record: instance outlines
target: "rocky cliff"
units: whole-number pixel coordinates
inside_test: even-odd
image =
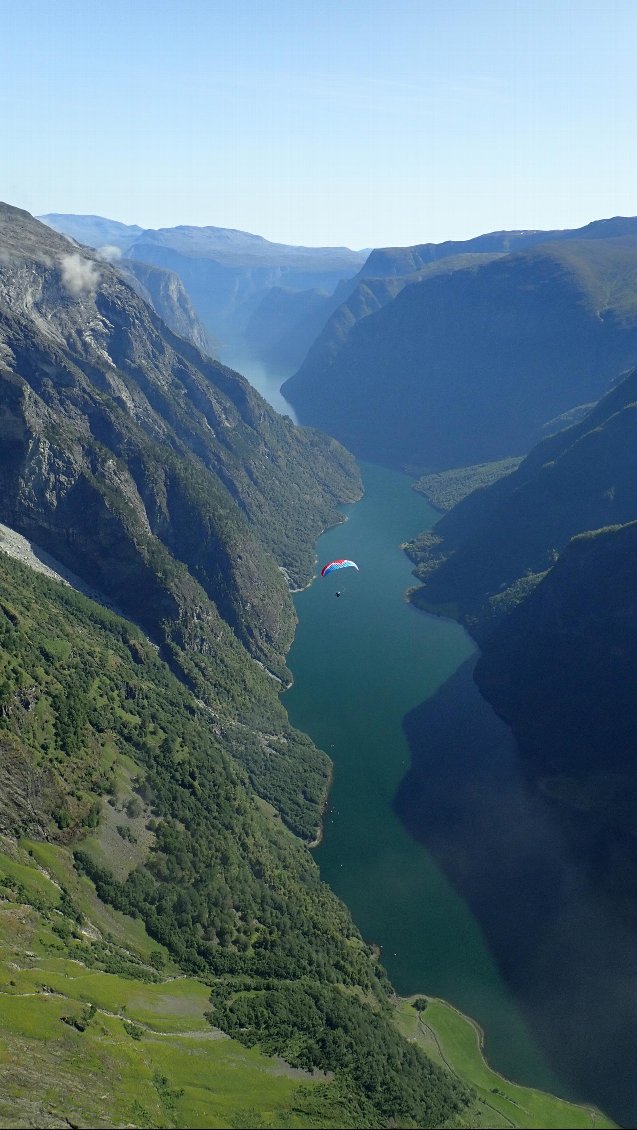
[[[272,288],[280,287],[296,292],[316,288],[330,294],[341,280],[353,276],[365,261],[367,253],[343,248],[304,247],[274,243],[251,233],[211,226],[201,227],[184,225],[172,228],[143,230],[133,225],[125,225],[99,217],[56,214],[42,217],[52,227],[92,246],[112,244],[121,249],[129,259],[169,270],[180,277],[211,341],[232,346],[243,345],[243,333],[251,316]]]
[[[339,519],[336,503],[360,496],[360,480],[352,459],[337,443],[277,415],[239,375],[220,365],[171,332],[112,266],[16,209],[3,205],[0,214],[0,520],[34,541],[115,602],[165,648],[211,705],[237,716],[275,719],[274,730],[285,729],[284,715],[262,667],[286,682],[285,658],[295,624],[288,586],[306,584],[313,570],[313,543],[322,527]],[[249,762],[271,800],[285,785],[284,774],[276,788],[257,741]],[[328,769],[307,744],[311,776],[318,771],[313,804],[319,804]],[[292,823],[299,826],[306,803],[299,795]]]

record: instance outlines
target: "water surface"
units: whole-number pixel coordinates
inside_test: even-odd
[[[280,392],[281,384],[287,378],[280,373],[275,373],[265,364],[243,347],[229,345],[217,353],[221,362],[239,372],[244,376],[272,407],[281,414],[290,416],[294,423],[298,423],[295,411]]]
[[[371,465],[363,466],[366,495],[357,505],[343,508],[348,522],[325,533],[318,543],[319,566],[332,557],[352,557],[361,571],[346,570],[316,582],[295,598],[300,621],[288,661],[296,681],[283,700],[295,725],[309,734],[334,760],[334,781],[322,844],[316,854],[324,878],[348,905],[365,938],[382,946],[382,958],[399,993],[424,992],[447,999],[483,1025],[489,1062],[507,1076],[577,1101],[593,1101],[623,1125],[637,1125],[637,1074],[632,1070],[637,1039],[637,939],[610,901],[595,891],[565,834],[561,814],[528,783],[510,731],[481,697],[471,676],[477,653],[469,636],[455,622],[418,613],[403,598],[414,577],[399,544],[433,524],[438,516],[412,489],[405,476]],[[263,366],[236,358],[232,361],[279,411],[294,415],[279,391],[280,381]]]
[[[551,1071],[499,971],[481,927],[468,902],[425,847],[411,836],[394,810],[394,797],[410,766],[410,751],[402,724],[405,715],[437,692],[476,651],[471,639],[457,623],[417,612],[405,602],[405,589],[413,582],[409,562],[399,544],[436,521],[437,514],[412,489],[406,476],[372,465],[363,465],[366,494],[361,502],[345,509],[347,523],[326,532],[318,542],[319,566],[332,557],[351,557],[359,564],[360,572],[344,570],[320,579],[294,598],[300,621],[288,661],[296,683],[283,699],[293,723],[308,733],[334,759],[334,780],[323,841],[316,854],[323,876],[348,906],[365,938],[382,946],[382,959],[399,993],[422,991],[450,1000],[485,1026],[492,1059],[513,1078],[565,1094],[566,1088]],[[508,736],[508,729],[495,719],[496,727]],[[495,716],[474,691],[490,718]]]

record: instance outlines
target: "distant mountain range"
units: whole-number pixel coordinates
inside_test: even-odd
[[[48,214],[38,218],[51,227],[91,247],[116,247],[127,258],[173,271],[179,276],[212,342],[237,344],[252,314],[273,287],[284,287],[295,292],[318,288],[325,294],[330,294],[340,281],[357,273],[368,254],[344,248],[311,248],[273,243],[257,235],[226,228],[183,226],[153,230],[93,216]]]

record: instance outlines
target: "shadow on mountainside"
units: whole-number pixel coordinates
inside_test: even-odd
[[[552,1067],[578,1099],[592,1101],[625,1125],[633,1125],[637,1114],[637,1079],[633,1070],[637,1023],[637,936],[608,898],[593,888],[586,875],[586,865],[567,838],[562,815],[530,784],[511,732],[481,696],[471,676],[476,661],[473,657],[430,699],[405,716],[404,727],[413,762],[396,795],[393,807],[411,835],[425,846],[472,909],[508,987]],[[490,1049],[487,1035],[487,1053],[497,1068],[497,1049]]]

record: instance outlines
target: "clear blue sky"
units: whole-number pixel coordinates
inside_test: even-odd
[[[499,228],[570,228],[607,215],[637,215],[637,1],[623,0],[291,0],[0,0],[0,198],[33,212],[89,213],[150,227],[190,224],[240,228],[280,242],[361,248],[463,238]]]

